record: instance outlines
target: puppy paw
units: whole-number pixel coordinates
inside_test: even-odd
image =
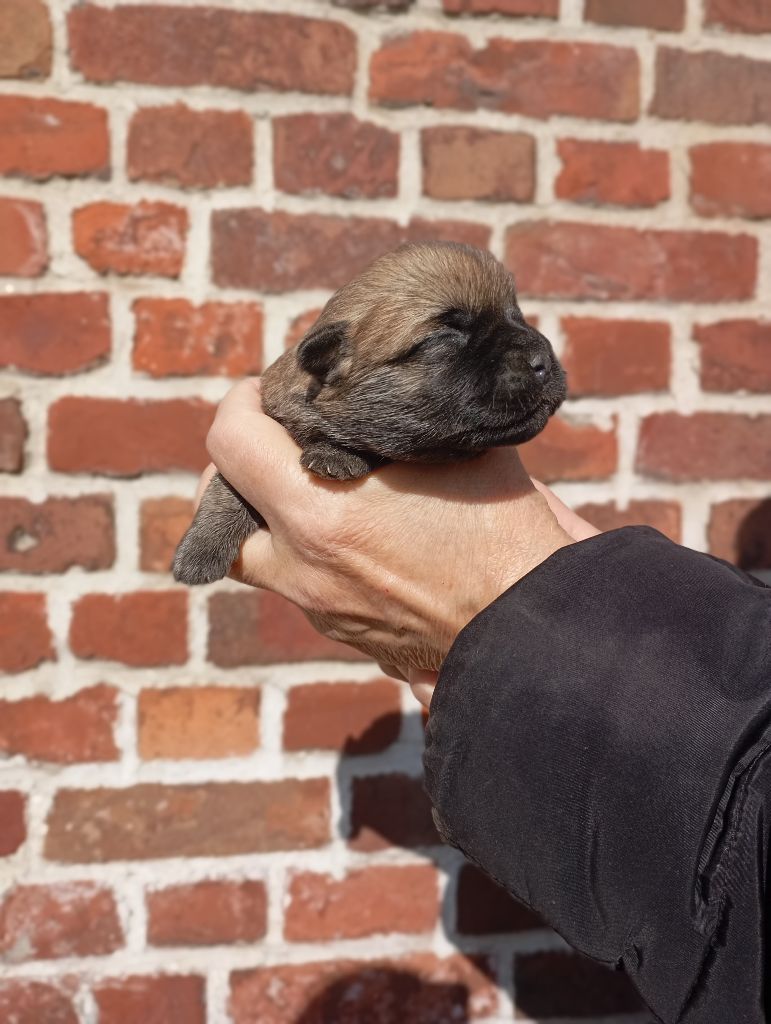
[[[229,571],[233,561],[230,551],[209,533],[199,530],[193,526],[185,535],[176,550],[172,565],[173,576],[176,581],[190,586],[211,583],[225,577]]]
[[[372,468],[372,464],[360,455],[352,450],[321,443],[309,446],[303,451],[300,461],[302,466],[322,478],[341,480],[350,480],[359,478],[367,474]]]

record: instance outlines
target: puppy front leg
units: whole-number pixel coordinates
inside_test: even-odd
[[[359,479],[384,461],[376,458],[368,459],[360,453],[353,450],[326,442],[317,442],[305,447],[300,460],[302,466],[320,477],[341,480]]]
[[[176,581],[192,585],[210,583],[227,575],[245,540],[265,522],[262,518],[220,474],[215,474],[204,493],[194,519],[176,550],[172,568]]]

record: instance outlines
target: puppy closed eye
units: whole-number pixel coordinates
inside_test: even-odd
[[[445,351],[451,346],[456,348],[464,345],[468,340],[467,335],[462,331],[449,328],[442,328],[428,334],[412,345],[410,349],[391,359],[389,363],[401,363],[422,356],[422,357]]]

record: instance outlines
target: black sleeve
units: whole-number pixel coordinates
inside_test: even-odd
[[[771,590],[726,563],[676,545],[649,527],[628,527],[561,549],[503,594],[461,632],[444,663],[431,705],[424,762],[427,788],[442,835],[517,898],[535,909],[578,951],[626,971],[655,1015],[666,1024],[761,1024],[771,1019],[771,993],[763,990],[771,935],[766,915],[771,792]]]

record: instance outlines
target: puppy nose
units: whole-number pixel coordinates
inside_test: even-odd
[[[533,371],[535,377],[539,384],[543,384],[548,376],[550,365],[546,356],[542,354],[532,356],[528,361]]]

